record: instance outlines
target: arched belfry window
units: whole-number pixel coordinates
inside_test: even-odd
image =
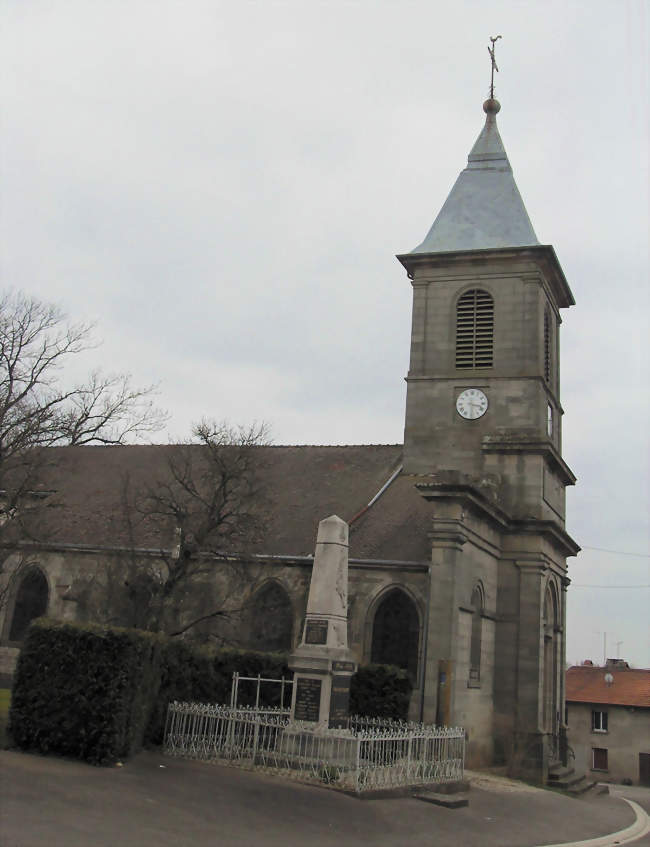
[[[549,309],[547,307],[544,314],[544,377],[547,384],[550,384],[551,380],[551,365],[552,361],[551,352],[551,318]]]
[[[47,611],[49,591],[47,581],[41,570],[37,568],[30,568],[21,579],[16,595],[11,626],[9,636],[9,641],[22,641],[31,621],[43,615]]]
[[[372,635],[371,662],[376,663],[393,665],[407,670],[414,681],[417,675],[419,637],[420,633],[419,618],[415,604],[404,591],[396,588],[388,592],[378,606],[374,616]]]
[[[272,581],[263,586],[253,597],[247,612],[246,621],[248,631],[245,640],[251,649],[270,652],[287,651],[292,649],[292,635],[293,613],[290,599],[284,588],[276,582]]]
[[[476,586],[471,597],[472,616],[471,633],[469,683],[477,685],[480,681],[482,642],[482,623],[484,604],[482,591],[480,586]]]
[[[494,303],[492,296],[486,291],[481,289],[471,289],[462,294],[457,302],[456,313],[456,368],[463,369],[487,368],[493,365]]]

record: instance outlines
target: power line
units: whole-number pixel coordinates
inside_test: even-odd
[[[625,551],[615,550],[597,547],[593,547],[584,545],[582,547],[583,550],[589,550],[602,552],[620,555],[632,556],[637,557],[650,558],[650,554],[648,553],[629,552]]]
[[[591,584],[581,584],[571,583],[571,587],[576,587],[607,589],[627,589],[650,588],[650,584],[628,585],[613,585]]]

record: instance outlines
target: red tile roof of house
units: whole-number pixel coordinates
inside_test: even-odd
[[[636,669],[611,666],[598,667],[588,666],[575,666],[568,669],[566,675],[566,701],[599,704],[621,705],[650,708],[650,669]],[[605,679],[605,674],[611,674],[613,680],[608,684]]]

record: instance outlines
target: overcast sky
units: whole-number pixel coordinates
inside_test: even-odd
[[[608,653],[650,668],[648,313],[648,5],[644,0],[474,3],[467,0],[227,2],[116,0],[2,0],[1,284],[59,304],[75,319],[96,321],[104,345],[82,363],[132,373],[137,383],[160,383],[160,403],[172,413],[167,438],[183,438],[200,416],[269,422],[275,443],[401,443],[410,330],[411,286],[395,255],[419,245],[444,201],[483,123],[482,103],[489,90],[488,38],[498,33],[496,93],[503,107],[497,120],[516,179],[540,242],[553,244],[577,300],[561,327],[565,458],[580,480],[568,496],[568,529],[584,550],[570,565],[567,659],[602,659],[606,632]]]

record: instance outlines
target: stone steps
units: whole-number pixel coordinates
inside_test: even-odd
[[[579,796],[592,789],[597,783],[588,779],[585,774],[577,774],[573,767],[565,766],[560,763],[555,763],[550,766],[547,781],[547,786],[565,791],[574,796]]]
[[[430,791],[432,792],[421,792],[413,795],[415,799],[434,804],[446,808],[452,809],[466,807],[469,805],[469,798],[467,793],[446,794]]]
[[[464,779],[455,782],[436,784],[431,790],[423,789],[412,795],[416,799],[443,807],[452,809],[466,807],[469,805],[469,795],[470,785],[469,781]]]

